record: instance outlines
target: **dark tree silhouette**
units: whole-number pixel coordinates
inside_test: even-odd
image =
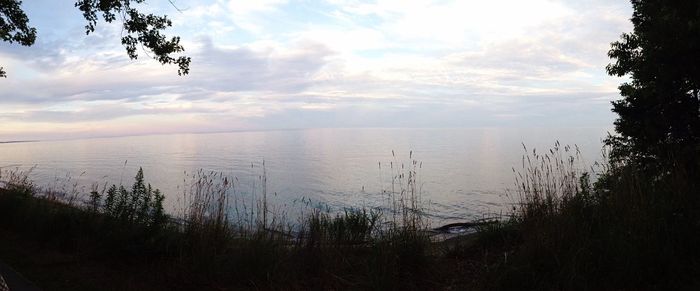
[[[613,102],[613,111],[619,115],[615,123],[616,130],[621,135],[607,138],[607,143],[613,146],[612,156],[613,160],[633,162],[643,166],[660,166],[663,161],[669,161],[667,155],[677,153],[679,149],[686,150],[697,150],[700,138],[700,1],[632,0],[634,11],[632,19],[635,31],[621,35],[621,40],[613,43],[608,55],[614,62],[607,66],[608,74],[618,76],[629,76],[631,80],[619,86],[622,99]]]
[[[173,54],[182,53],[184,49],[180,42],[180,38],[176,36],[169,39],[161,32],[172,25],[171,21],[165,16],[158,16],[151,14],[144,14],[132,6],[133,3],[142,3],[146,0],[79,0],[74,4],[82,13],[87,22],[85,28],[88,35],[93,32],[100,18],[109,23],[119,19],[123,24],[123,33],[121,41],[131,59],[137,59],[137,45],[143,47],[146,52],[162,64],[178,64],[178,75],[184,75],[189,73],[190,57],[184,56],[173,57]],[[0,37],[3,41],[11,43],[16,42],[25,46],[30,46],[34,44],[36,37],[36,29],[30,26],[28,17],[21,8],[22,0],[0,0]],[[6,72],[0,66],[0,77],[6,77]]]
[[[11,43],[16,42],[24,46],[31,46],[34,42],[36,38],[36,29],[28,26],[28,18],[20,6],[22,1],[10,0],[0,0],[0,37],[3,41]],[[0,77],[6,77],[6,73],[1,66],[0,69]]]

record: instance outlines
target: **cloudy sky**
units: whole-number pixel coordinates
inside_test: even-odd
[[[30,48],[0,42],[0,64],[8,73],[7,79],[0,79],[0,139],[45,139],[156,133],[328,127],[598,127],[609,126],[614,118],[608,103],[618,97],[616,86],[623,80],[607,76],[604,67],[609,61],[606,55],[610,43],[632,28],[628,20],[632,12],[628,1],[614,0],[478,0],[386,0],[364,1],[342,0],[189,0],[174,1],[181,13],[166,0],[149,0],[141,9],[170,16],[175,24],[167,33],[181,36],[188,55],[192,57],[190,76],[178,77],[176,66],[162,66],[140,51],[140,59],[130,62],[120,42],[120,24],[100,23],[96,32],[86,37],[84,29],[85,22],[72,0],[44,1],[29,0],[22,5],[39,33],[36,44]]]

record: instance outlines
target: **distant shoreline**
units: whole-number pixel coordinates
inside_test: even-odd
[[[16,141],[0,141],[0,144],[4,144],[19,143],[24,143],[37,142],[40,140],[20,140]]]

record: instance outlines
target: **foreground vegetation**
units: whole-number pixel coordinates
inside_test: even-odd
[[[696,290],[700,285],[700,252],[697,247],[700,242],[700,196],[699,153],[696,149],[694,154],[670,161],[674,166],[661,175],[624,163],[602,165],[597,181],[591,185],[589,173],[575,174],[575,158],[559,155],[554,151],[541,156],[533,152],[526,160],[524,170],[518,174],[517,198],[520,204],[512,219],[483,234],[491,238],[493,245],[504,245],[509,256],[508,262],[496,264],[488,275],[494,289],[595,290]]]
[[[450,280],[443,275],[451,272],[438,264],[428,233],[421,231],[427,228],[422,211],[416,208],[419,199],[415,184],[415,167],[405,173],[397,173],[395,180],[403,182],[396,192],[385,193],[393,209],[386,213],[376,209],[349,209],[337,214],[311,207],[296,223],[291,223],[267,203],[264,183],[261,197],[247,205],[237,198],[232,181],[220,174],[200,172],[195,173],[183,198],[183,208],[169,217],[162,212],[163,195],[144,182],[144,173],[140,169],[130,190],[123,186],[95,187],[83,202],[78,199],[63,199],[58,195],[48,195],[38,189],[23,172],[5,172],[5,189],[0,190],[0,234],[7,239],[0,242],[0,258],[15,266],[38,284],[52,290],[89,290],[109,288],[119,289],[426,289],[440,288]],[[67,264],[58,258],[69,258]]]
[[[481,224],[476,234],[439,241],[432,239],[416,187],[416,167],[395,175],[395,192],[386,192],[389,209],[349,209],[338,214],[310,207],[296,223],[291,223],[268,203],[264,189],[257,200],[246,205],[236,197],[232,181],[219,174],[199,172],[193,175],[180,212],[169,217],[162,212],[163,195],[146,184],[140,170],[130,191],[120,186],[94,188],[83,202],[42,194],[23,173],[7,171],[2,178],[7,181],[0,195],[0,258],[15,266],[29,278],[49,290],[140,289],[453,289],[488,290],[635,289],[693,289],[700,286],[700,232],[698,159],[684,156],[664,175],[651,177],[643,170],[622,163],[601,165],[584,171],[573,148],[557,146],[542,156],[533,150],[524,156],[522,168],[515,171],[517,189],[510,194],[515,201],[511,215],[500,217],[495,223]]]

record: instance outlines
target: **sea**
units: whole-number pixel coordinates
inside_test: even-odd
[[[574,156],[581,171],[595,171],[596,163],[603,160],[603,141],[612,128],[369,128],[280,130],[152,135],[36,141],[0,144],[0,169],[5,180],[11,171],[27,173],[37,186],[46,191],[74,193],[84,199],[91,190],[114,184],[129,188],[138,169],[143,168],[146,182],[165,193],[167,210],[174,213],[182,210],[187,196],[192,193],[197,177],[206,176],[219,181],[226,178],[230,200],[249,207],[265,195],[270,206],[291,218],[310,208],[319,208],[331,212],[360,208],[391,209],[391,196],[404,191],[416,194],[427,217],[435,224],[469,221],[495,215],[507,215],[517,201],[515,177],[522,169],[527,154],[548,152],[558,144],[561,152],[568,145],[569,151],[562,154]]]

